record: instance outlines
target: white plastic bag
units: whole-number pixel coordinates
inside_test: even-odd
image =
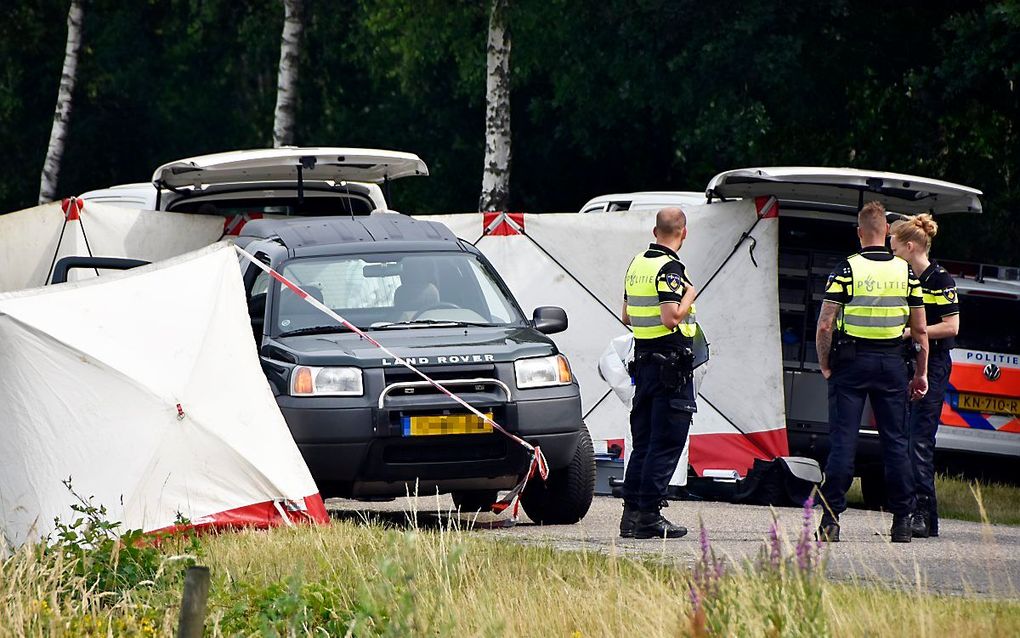
[[[629,409],[634,395],[634,388],[633,381],[627,370],[628,365],[634,359],[634,338],[632,334],[628,333],[612,339],[599,359],[598,368],[601,376],[610,386],[616,395]]]
[[[616,396],[630,409],[635,392],[633,381],[627,370],[627,366],[634,357],[634,340],[632,332],[613,339],[600,357],[598,366],[601,377],[610,385]],[[689,440],[689,433],[688,439],[669,485],[682,486],[687,485]],[[632,448],[632,442],[629,424],[625,427],[624,462],[626,467]],[[695,372],[695,382],[697,388],[708,366],[702,364]]]

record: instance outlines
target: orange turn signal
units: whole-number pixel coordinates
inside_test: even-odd
[[[558,368],[558,375],[560,383],[570,383],[572,380],[572,374],[569,367],[569,364],[565,356],[561,355],[557,356]]]
[[[309,395],[313,394],[313,384],[312,373],[310,369],[305,367],[297,367],[294,372],[294,376],[292,384],[293,394],[298,395]]]

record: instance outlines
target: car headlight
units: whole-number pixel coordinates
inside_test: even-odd
[[[567,359],[562,354],[546,357],[517,360],[514,365],[515,369],[516,384],[518,388],[524,389],[568,384],[572,382],[572,376]]]
[[[354,367],[322,367],[298,366],[292,371],[290,392],[291,396],[360,396],[364,394],[361,369]]]

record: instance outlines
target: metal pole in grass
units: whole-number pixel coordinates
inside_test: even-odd
[[[193,566],[188,568],[186,573],[178,626],[177,638],[201,638],[203,634],[204,621],[210,584],[210,573],[207,567]]]

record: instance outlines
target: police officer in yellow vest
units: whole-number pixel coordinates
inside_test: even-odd
[[[846,508],[845,495],[851,483],[858,433],[866,397],[871,399],[881,444],[889,509],[893,513],[892,542],[910,542],[912,536],[910,519],[915,503],[914,480],[908,451],[909,435],[906,419],[908,392],[913,400],[925,395],[928,343],[920,283],[906,261],[892,255],[884,244],[889,229],[884,208],[880,202],[868,202],[858,214],[858,233],[862,250],[839,265],[829,277],[817,326],[816,344],[821,372],[828,381],[830,448],[822,490],[824,511],[818,538],[832,542],[839,541],[839,516]],[[908,323],[913,340],[919,344],[914,378],[908,381],[907,365],[902,355],[902,334]]]
[[[661,515],[669,479],[675,470],[683,449],[696,405],[689,358],[696,330],[694,300],[696,291],[677,255],[687,235],[686,217],[681,208],[670,208],[659,210],[653,232],[656,242],[632,260],[625,279],[625,294],[622,321],[632,327],[635,340],[635,359],[632,375],[636,384],[631,414],[632,449],[624,481],[624,511],[620,526],[620,536],[627,538],[678,538],[687,534],[687,529],[671,523]]]

